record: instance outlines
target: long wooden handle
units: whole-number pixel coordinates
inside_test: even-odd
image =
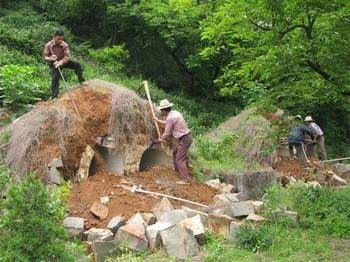
[[[148,82],[146,81],[141,82],[143,83],[146,93],[147,98],[151,109],[152,115],[155,118],[155,114],[152,101],[151,98],[149,89],[148,84]],[[154,121],[156,128],[159,140],[161,137],[160,130],[158,124],[159,123],[155,120]]]

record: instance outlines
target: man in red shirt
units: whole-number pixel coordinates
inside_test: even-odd
[[[43,59],[49,64],[51,71],[51,98],[57,98],[59,91],[59,84],[60,74],[58,68],[67,68],[75,70],[75,74],[76,74],[80,83],[85,81],[82,75],[82,70],[81,65],[77,62],[70,60],[70,52],[68,44],[64,40],[64,35],[61,31],[56,31],[53,36],[52,40],[45,44],[43,55]]]
[[[172,109],[173,104],[166,99],[165,99],[160,102],[160,106],[158,108],[165,117],[165,121],[155,118],[158,123],[165,125],[165,130],[160,139],[162,141],[166,139],[171,136],[179,140],[179,142],[173,149],[173,158],[175,170],[179,172],[182,180],[189,181],[191,180],[187,166],[187,153],[191,145],[193,140],[184,118],[181,113],[177,111]]]

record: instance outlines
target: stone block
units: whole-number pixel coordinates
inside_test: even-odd
[[[94,260],[97,262],[105,262],[107,258],[116,254],[117,250],[117,248],[114,242],[112,241],[95,241],[97,242],[93,242],[91,246],[94,256]]]
[[[161,217],[164,212],[174,210],[174,208],[170,202],[166,197],[163,197],[161,201],[154,206],[151,211],[156,217],[158,220]]]
[[[217,214],[209,214],[208,219],[208,229],[209,231],[220,235],[226,237],[228,237],[230,232],[230,223],[234,220],[230,217],[225,215]]]
[[[90,210],[91,213],[97,217],[102,220],[106,219],[108,217],[109,211],[108,207],[105,206],[99,202],[95,201],[91,207]]]
[[[107,228],[111,230],[113,233],[114,235],[120,227],[124,225],[125,225],[125,218],[120,216],[115,216],[117,217],[113,217],[109,222],[107,226]]]
[[[69,239],[70,238],[76,238],[81,239],[84,229],[84,219],[79,217],[66,217],[63,221],[63,226],[67,231]]]
[[[160,232],[169,228],[173,225],[172,224],[165,222],[158,222],[154,224],[147,227],[146,230],[146,236],[148,240],[149,244],[150,249],[154,249],[161,246],[162,245],[161,241]]]
[[[116,234],[114,239],[116,242],[117,246],[122,246],[134,251],[144,251],[148,249],[148,241],[145,234],[145,229],[144,225],[127,225],[120,227]]]
[[[158,221],[165,222],[167,222],[173,225],[174,225],[180,222],[180,221],[185,219],[188,218],[186,212],[182,209],[174,209],[176,210],[171,210],[164,213],[163,214],[159,219]]]
[[[114,236],[111,230],[110,229],[98,228],[90,228],[89,230],[84,232],[83,234],[85,239],[89,242],[93,242],[98,241],[98,242],[105,241],[112,241],[114,237]]]

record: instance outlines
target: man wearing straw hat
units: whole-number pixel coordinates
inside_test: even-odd
[[[184,118],[181,113],[177,111],[172,109],[173,104],[166,99],[160,101],[159,109],[164,117],[165,117],[165,121],[155,118],[158,123],[165,125],[165,130],[161,137],[160,141],[164,140],[171,136],[179,140],[179,142],[173,149],[173,159],[175,170],[179,172],[181,178],[185,181],[190,181],[191,179],[188,169],[187,164],[188,159],[187,154],[193,140]]]
[[[315,137],[314,139],[317,143],[317,148],[318,158],[323,161],[324,160],[326,160],[327,156],[325,149],[324,140],[324,134],[322,130],[314,121],[311,116],[306,116],[304,120],[305,123],[314,131]],[[311,149],[311,153],[313,150],[313,146]]]

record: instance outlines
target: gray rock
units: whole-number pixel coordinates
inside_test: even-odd
[[[174,210],[168,211],[164,213],[163,214],[159,219],[158,221],[165,222],[167,222],[173,225],[177,224],[179,222],[184,219],[188,218],[186,212],[182,209],[176,209]]]
[[[170,202],[166,197],[163,197],[162,200],[153,207],[152,210],[151,210],[156,217],[158,220],[164,212],[174,210],[174,208]]]
[[[221,185],[221,183],[219,179],[213,179],[205,181],[205,184],[218,190],[220,189]]]
[[[107,229],[99,228],[90,228],[89,230],[84,232],[83,234],[85,239],[89,242],[93,242],[98,241],[98,242],[105,241],[112,241],[114,237],[114,236],[111,230]]]
[[[154,224],[158,221],[157,220],[156,216],[152,213],[143,213],[142,215],[145,221],[147,226],[149,226]]]
[[[208,219],[208,229],[209,231],[220,235],[226,237],[228,237],[230,232],[230,225],[233,220],[231,217],[225,215],[217,214],[209,214]]]
[[[115,236],[116,245],[125,247],[131,250],[138,251],[143,251],[147,250],[148,246],[148,241],[145,235],[145,229],[144,225],[127,225],[120,227]]]
[[[321,171],[317,171],[316,174],[316,178],[318,182],[322,182],[321,183],[326,181],[327,179],[327,174],[325,172]]]
[[[240,221],[232,221],[230,224],[229,229],[229,233],[228,238],[230,242],[234,242],[236,240],[237,232],[238,232],[240,228],[244,223]]]
[[[346,180],[350,180],[350,164],[346,164],[339,163],[332,165],[332,168],[337,175]]]
[[[191,230],[186,229],[185,227],[178,224],[174,226],[160,232],[162,242],[168,255],[175,257],[179,259],[187,259],[193,257],[199,253],[199,247],[197,242]]]
[[[345,186],[347,183],[348,182],[344,179],[334,174],[331,178],[331,185],[336,186]]]
[[[259,213],[260,213],[263,207],[264,203],[265,202],[259,201],[251,201],[252,207],[253,205],[254,212],[258,214]]]
[[[234,217],[238,217],[247,216],[250,214],[254,213],[254,209],[252,204],[251,201],[242,201],[238,202],[232,203],[232,209],[231,207],[232,216]]]
[[[132,225],[144,225],[145,227],[146,223],[146,222],[143,217],[140,213],[137,213],[133,215],[127,222],[127,224]]]
[[[230,204],[234,202],[238,202],[240,200],[236,197],[238,196],[235,194],[221,193],[223,194],[215,195],[213,199],[214,202],[219,204],[223,204],[227,203]]]
[[[192,231],[194,236],[196,237],[204,234],[205,233],[205,229],[204,226],[201,221],[200,215],[196,215],[196,216],[189,218],[183,220],[179,222],[179,224]]]
[[[120,216],[116,216],[118,217],[113,217],[109,222],[107,226],[107,228],[111,230],[113,233],[114,235],[120,227],[124,225],[125,225],[125,218]]]
[[[48,178],[48,182],[58,185],[61,185],[62,183],[62,178],[61,173],[56,167],[52,167],[49,169]]]
[[[154,224],[147,227],[146,230],[146,236],[148,240],[149,244],[150,249],[154,249],[161,246],[161,241],[160,232],[171,227],[172,225],[172,224],[165,222],[158,222]]]
[[[107,241],[99,242],[97,241],[92,243],[91,247],[94,254],[94,260],[97,262],[102,262],[106,261],[106,258],[112,256],[116,254],[117,250],[117,248],[114,242],[112,241]]]
[[[278,174],[276,171],[271,168],[263,170],[260,170],[256,172],[244,172],[246,173],[228,172],[221,175],[225,178],[225,182],[231,184],[236,187],[239,193],[241,193],[241,200],[257,199],[261,198],[264,194],[267,188],[273,185],[277,184],[277,180]]]
[[[48,165],[48,167],[54,167],[58,168],[63,167],[63,163],[61,155],[60,157],[56,158],[53,159]]]
[[[227,194],[234,193],[232,192],[236,189],[235,188],[233,185],[224,183],[221,183],[221,185],[219,189],[219,190],[221,193],[225,193]]]
[[[87,179],[89,177],[89,173],[91,162],[95,154],[93,149],[88,145],[85,150],[81,158],[79,168],[77,172],[76,179],[76,181],[80,182]]]
[[[266,219],[265,218],[255,214],[249,214],[247,218],[246,217],[245,221],[249,221],[254,223],[258,223],[266,221]]]
[[[206,227],[208,226],[208,214],[205,213],[200,211],[196,210],[183,206],[182,205],[181,209],[185,210],[186,214],[188,218],[195,217],[193,216],[199,215],[201,219],[202,224]]]
[[[76,238],[81,239],[84,229],[84,220],[83,218],[75,217],[66,217],[63,221],[63,226],[67,231],[69,239],[70,238]]]

